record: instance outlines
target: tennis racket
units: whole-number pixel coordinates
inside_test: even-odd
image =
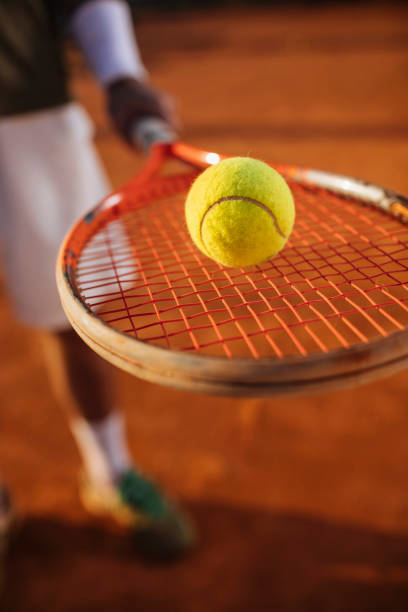
[[[122,188],[108,196],[71,229],[62,245],[57,264],[57,283],[63,307],[73,327],[92,349],[120,368],[149,381],[193,391],[242,396],[270,395],[280,393],[307,393],[363,383],[400,370],[408,365],[408,199],[379,186],[348,177],[292,165],[272,165],[285,177],[294,195],[297,216],[294,229],[286,246],[274,259],[247,269],[226,268],[198,252],[187,232],[183,208],[186,192],[200,171],[224,157],[216,152],[203,151],[176,140],[169,128],[157,119],[145,119],[137,129],[136,138],[150,154],[141,172]]]

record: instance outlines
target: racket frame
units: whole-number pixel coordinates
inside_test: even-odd
[[[164,348],[145,342],[111,327],[87,307],[80,295],[75,279],[76,254],[71,248],[82,229],[81,241],[87,243],[82,228],[87,227],[91,237],[95,225],[106,210],[118,205],[127,192],[143,189],[143,185],[157,175],[167,159],[175,158],[201,170],[225,157],[209,151],[203,151],[181,142],[153,144],[147,163],[139,174],[121,189],[106,198],[87,215],[74,226],[63,241],[58,258],[56,274],[58,289],[63,307],[71,324],[84,341],[101,356],[121,369],[148,381],[189,391],[238,396],[259,396],[279,394],[310,393],[362,384],[408,367],[408,329],[395,332],[386,337],[321,354],[281,358],[228,358],[190,353]],[[341,196],[354,198],[365,204],[375,207],[405,223],[408,219],[408,199],[392,191],[362,180],[298,166],[275,164],[275,168],[286,177],[298,182],[331,190]]]

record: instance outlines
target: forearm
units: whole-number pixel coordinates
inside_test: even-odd
[[[145,79],[147,74],[141,58],[134,34],[130,10],[126,2],[119,0],[89,0],[85,1],[75,0],[65,0],[63,7],[68,18],[68,30],[79,46],[89,67],[98,81],[104,86],[125,77],[131,77],[141,81]]]

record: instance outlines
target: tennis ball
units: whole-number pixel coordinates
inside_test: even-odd
[[[226,266],[235,267],[243,267],[258,264],[276,255],[284,246],[292,230],[295,217],[295,208],[291,191],[281,175],[264,162],[248,157],[233,157],[222,161],[202,172],[192,184],[185,203],[185,211],[187,226],[194,243],[203,253]]]

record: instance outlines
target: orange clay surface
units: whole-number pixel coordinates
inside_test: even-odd
[[[323,612],[407,611],[408,603],[408,376],[406,372],[361,388],[312,397],[244,400],[198,396],[154,386],[118,372],[122,404],[128,418],[131,449],[141,465],[185,501],[201,527],[201,545],[194,557],[169,569],[145,568],[132,554],[130,543],[122,535],[95,525],[78,504],[76,485],[79,460],[65,422],[52,397],[35,340],[13,321],[4,290],[0,296],[0,466],[26,518],[11,556],[3,611],[96,612]],[[138,38],[154,83],[175,95],[183,122],[185,139],[204,148],[310,165],[372,180],[407,194],[408,110],[407,102],[408,10],[402,6],[350,6],[344,8],[282,9],[185,13],[158,17],[141,16],[137,25]],[[116,187],[140,168],[143,156],[135,156],[115,137],[105,119],[100,95],[88,75],[74,60],[74,88],[97,122],[96,142]]]

